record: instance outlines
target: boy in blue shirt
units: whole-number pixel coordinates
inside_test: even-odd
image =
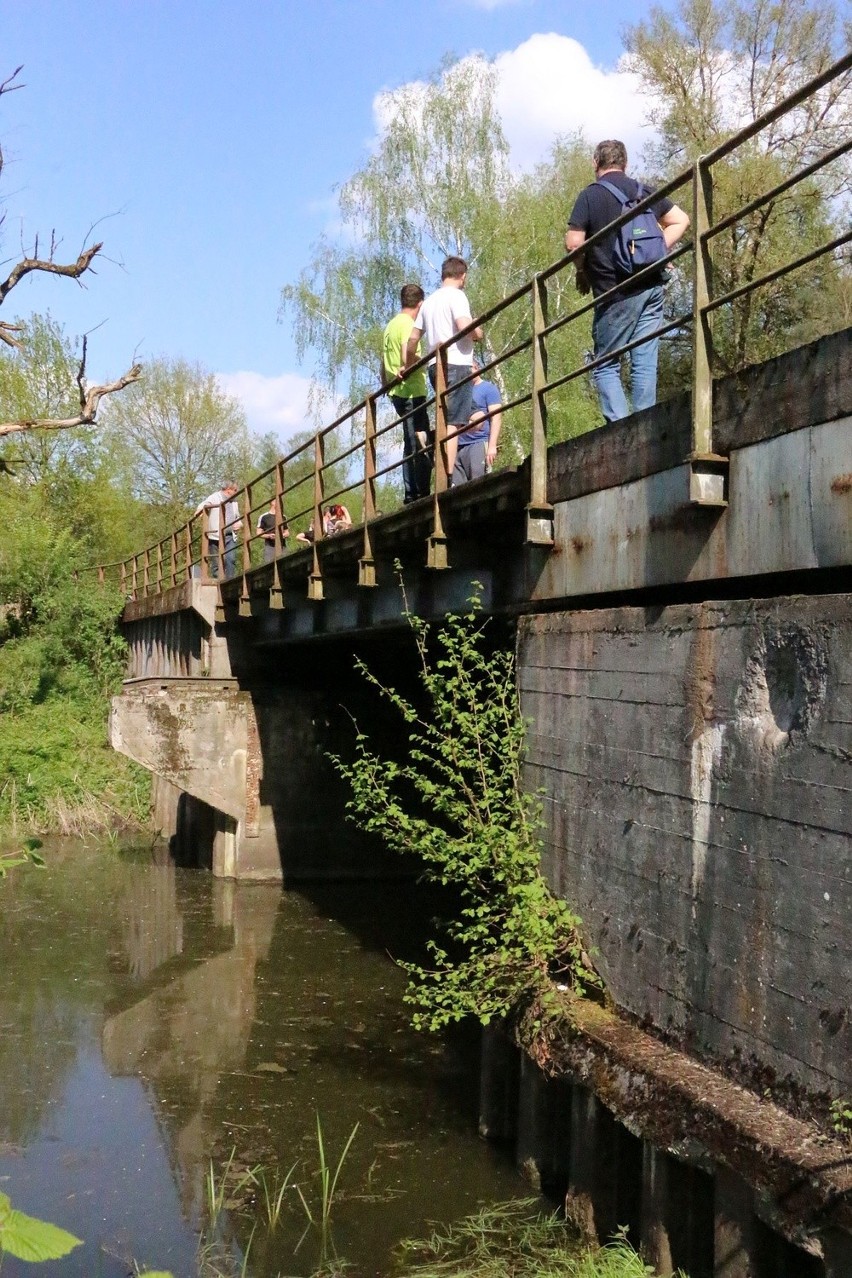
[[[496,457],[501,427],[501,399],[497,385],[480,377],[478,361],[474,358],[472,368],[477,373],[472,382],[472,409],[469,428],[458,437],[458,449],[452,476],[453,486],[481,477],[492,469]]]

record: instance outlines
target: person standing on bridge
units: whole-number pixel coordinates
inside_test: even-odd
[[[418,360],[421,336],[428,353],[434,352],[439,345],[449,342],[472,322],[470,305],[464,290],[468,265],[462,257],[450,256],[442,263],[441,286],[422,303],[419,314],[413,325],[407,344],[406,368]],[[445,400],[447,432],[453,436],[446,441],[447,483],[452,484],[458,441],[456,431],[468,425],[472,409],[472,386],[470,377],[474,342],[482,340],[482,329],[477,327],[447,347],[447,391]],[[428,368],[433,390],[435,386],[435,359]]]
[[[283,514],[279,514],[279,504],[277,498],[273,498],[269,508],[266,512],[262,513],[257,522],[256,535],[262,538],[263,546],[263,563],[269,563],[275,559],[276,545],[276,527],[278,528],[282,545],[284,540],[289,537],[289,528],[287,519]]]
[[[220,511],[224,506],[224,539],[222,545],[224,574],[226,578],[232,576],[236,569],[236,535],[242,524],[239,515],[238,503],[233,499],[238,489],[234,482],[226,481],[221,488],[204,499],[195,510],[194,517],[207,512],[207,546],[202,548],[202,553],[207,555],[209,577],[218,578],[220,541]]]
[[[502,420],[500,392],[495,384],[482,378],[477,360],[474,356],[471,368],[475,374],[472,383],[472,412],[468,429],[458,437],[458,449],[452,477],[454,487],[469,480],[480,478],[490,470],[496,458]]]
[[[649,338],[630,352],[630,383],[633,412],[655,405],[659,338],[654,335],[663,323],[664,266],[631,286],[630,277],[616,261],[619,233],[615,230],[575,258],[577,289],[584,294],[591,290],[596,299],[622,283],[621,289],[595,306],[592,330],[595,360],[641,337]],[[604,140],[594,150],[595,181],[581,192],[570,215],[564,244],[569,253],[581,248],[586,240],[621,215],[625,201],[635,201],[653,193],[626,175],[627,151],[620,140]],[[625,418],[630,411],[621,378],[621,356],[612,356],[594,369],[592,375],[606,421]],[[681,239],[690,224],[687,214],[665,197],[650,205],[661,232],[666,254]]]
[[[382,381],[388,390],[394,410],[403,421],[404,454],[402,467],[405,505],[429,494],[431,469],[429,418],[426,407],[427,392],[425,371],[421,368],[405,377],[408,340],[424,299],[424,292],[420,285],[408,283],[400,291],[401,310],[386,326],[383,336],[382,359]],[[422,354],[418,347],[417,358]]]

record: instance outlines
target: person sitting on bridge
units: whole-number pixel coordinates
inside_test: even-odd
[[[225,481],[219,490],[211,494],[200,503],[194,513],[194,518],[206,511],[207,517],[207,546],[202,548],[202,555],[206,554],[209,576],[217,579],[219,570],[220,530],[220,509],[224,507],[225,521],[222,554],[225,578],[232,576],[236,569],[236,545],[237,533],[243,524],[239,516],[239,505],[233,499],[238,489],[234,481]]]
[[[458,437],[458,449],[452,477],[454,487],[467,481],[481,477],[490,471],[496,457],[501,428],[501,398],[497,386],[480,375],[478,360],[473,358],[472,368],[476,374],[472,383],[472,412],[468,429]]]
[[[289,537],[289,528],[287,520],[282,514],[279,520],[279,507],[277,498],[273,498],[268,511],[264,512],[258,520],[256,532],[263,540],[263,562],[268,563],[275,559],[276,539],[276,522],[280,531],[281,541]]]
[[[327,538],[341,532],[346,531],[351,528],[353,523],[350,513],[346,507],[340,504],[330,504],[323,512],[322,520],[323,524],[323,538]],[[315,540],[313,519],[307,531],[298,533],[296,539],[309,544]]]
[[[663,300],[664,266],[632,285],[615,262],[618,231],[614,231],[575,258],[577,287],[580,294],[592,291],[596,299],[625,280],[623,288],[595,306],[592,330],[595,360],[641,337],[649,338],[630,352],[630,383],[633,412],[650,407],[656,402],[657,367],[659,338],[654,335],[663,323]],[[653,193],[626,175],[627,153],[623,142],[614,139],[600,142],[593,153],[596,180],[581,192],[570,215],[564,244],[568,253],[581,248],[587,238],[616,220],[622,213],[623,203],[608,187],[613,187],[631,202]],[[630,410],[621,380],[621,355],[602,362],[592,373],[605,419],[610,422],[627,416]],[[665,253],[672,249],[689,227],[689,215],[665,197],[649,206],[662,232]]]
[[[346,506],[336,503],[327,506],[324,516],[324,536],[329,537],[348,530],[352,528],[353,523],[351,515]]]

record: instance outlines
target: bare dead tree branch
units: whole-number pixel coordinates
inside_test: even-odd
[[[40,271],[77,279],[90,269],[92,261],[103,247],[102,242],[91,246],[80,253],[75,262],[68,264],[55,263],[51,257],[44,259],[36,257],[26,257],[15,266],[5,281],[0,284],[0,306],[4,303],[10,291],[28,274],[34,271]]]
[[[0,84],[0,95],[6,92],[14,91],[21,88],[26,87],[22,84],[15,84],[13,83],[23,69],[23,64],[21,64],[4,80]]]
[[[121,390],[142,377],[143,367],[137,362],[121,377],[110,383],[87,387],[85,381],[85,374],[87,343],[84,336],[81,359],[76,378],[79,392],[80,411],[76,416],[65,418],[31,418],[12,422],[0,423],[0,438],[34,429],[57,430],[95,424],[100,401],[105,396]]]
[[[87,336],[83,336],[81,359],[76,378],[79,400],[79,412],[71,418],[22,418],[16,421],[0,422],[0,438],[33,430],[60,430],[95,424],[100,403],[104,396],[120,391],[141,377],[142,365],[136,361],[124,375],[110,383],[87,387],[85,378],[87,351]],[[92,262],[101,251],[104,243],[98,242],[82,249],[74,262],[61,263],[54,260],[58,247],[55,232],[51,232],[48,257],[40,257],[38,236],[29,254],[21,245],[22,256],[0,285],[0,307],[5,302],[9,294],[24,277],[33,272],[42,272],[78,280],[92,268]],[[17,336],[24,326],[0,320],[0,342],[14,349],[21,349],[22,343]],[[25,86],[16,80],[23,68],[22,63],[0,83],[0,96]],[[7,460],[0,460],[0,473],[11,473]],[[86,239],[92,234],[96,222],[88,231]],[[0,149],[0,171],[3,165],[3,155]]]
[[[0,321],[0,341],[13,348],[20,349],[22,344],[18,339],[11,335],[22,331],[23,326],[19,324],[12,324],[4,321]]]

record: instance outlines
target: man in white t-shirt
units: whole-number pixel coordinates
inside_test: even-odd
[[[460,257],[450,256],[442,264],[441,286],[424,300],[408,340],[406,366],[416,363],[421,336],[425,353],[432,352],[440,345],[450,340],[473,321],[464,287],[467,273],[467,263]],[[446,417],[448,434],[454,434],[460,427],[467,427],[471,415],[472,385],[470,380],[461,385],[456,384],[472,373],[473,343],[482,339],[482,329],[477,327],[447,348],[447,376]],[[457,438],[448,438],[446,448],[448,477],[452,476],[456,458]],[[430,381],[435,385],[435,360],[429,366]]]
[[[225,524],[222,551],[224,577],[230,577],[236,572],[236,533],[243,526],[239,514],[239,504],[233,500],[238,490],[234,481],[226,481],[221,488],[203,500],[195,510],[194,517],[199,516],[202,512],[207,511],[207,553],[209,577],[218,577],[220,528],[220,509],[224,507]]]

